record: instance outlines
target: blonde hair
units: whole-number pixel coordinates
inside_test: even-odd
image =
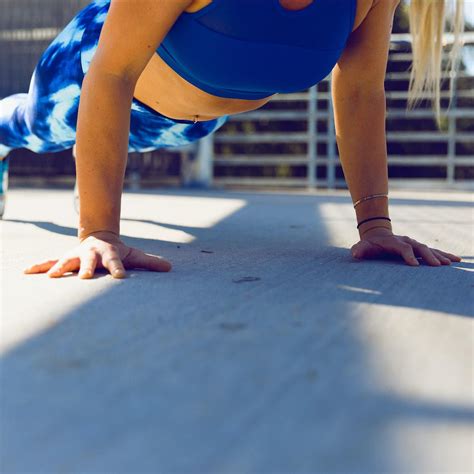
[[[442,58],[444,42],[444,36],[446,25],[446,13],[448,0],[411,0],[409,11],[409,26],[412,37],[412,46],[413,60],[409,84],[408,103],[408,108],[412,109],[428,92],[434,100],[432,100],[432,108],[435,114],[437,126],[441,129],[441,100]],[[450,78],[450,94],[449,107],[453,97],[453,85],[452,80],[459,65],[460,55],[464,42],[463,34],[465,25],[464,18],[464,0],[452,0],[451,22],[451,31],[453,35],[453,42],[449,54],[449,58],[446,69]]]

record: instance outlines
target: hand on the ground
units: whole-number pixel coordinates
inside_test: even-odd
[[[66,273],[79,271],[78,276],[82,278],[92,278],[96,268],[106,268],[114,278],[126,278],[125,268],[138,268],[161,272],[168,272],[171,268],[171,264],[167,261],[158,256],[147,254],[138,249],[127,246],[116,236],[112,233],[104,232],[95,232],[61,258],[38,263],[24,270],[26,274],[45,273],[50,277],[60,277]]]
[[[377,228],[363,233],[360,241],[351,247],[351,252],[353,257],[359,259],[367,259],[382,258],[397,255],[401,256],[408,265],[417,266],[419,263],[416,257],[421,257],[428,264],[432,266],[449,265],[453,261],[457,262],[462,261],[460,257],[455,255],[438,249],[432,248],[407,236],[394,235],[389,229]]]

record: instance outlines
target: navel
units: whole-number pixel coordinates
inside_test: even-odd
[[[302,10],[312,4],[314,0],[279,0],[281,6],[286,9],[289,10]]]

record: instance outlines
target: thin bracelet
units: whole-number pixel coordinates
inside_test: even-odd
[[[387,217],[381,216],[377,217],[372,217],[364,220],[358,223],[357,228],[358,230],[360,226],[361,225],[366,222],[373,220],[380,219],[385,219],[390,221],[391,223],[391,219]]]
[[[360,199],[353,204],[354,209],[359,203],[364,201],[367,200],[378,197],[387,197],[388,199],[388,194],[386,193],[382,193],[384,194],[376,194],[367,196]]]

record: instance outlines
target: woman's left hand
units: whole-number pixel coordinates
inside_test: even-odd
[[[432,248],[407,236],[402,236],[394,235],[391,230],[383,228],[377,228],[363,233],[360,241],[351,247],[351,252],[353,257],[359,259],[368,259],[388,257],[395,255],[401,256],[408,265],[416,266],[420,265],[416,257],[422,257],[425,262],[432,266],[448,265],[453,261],[457,262],[462,261],[460,257],[455,255],[438,249]]]

